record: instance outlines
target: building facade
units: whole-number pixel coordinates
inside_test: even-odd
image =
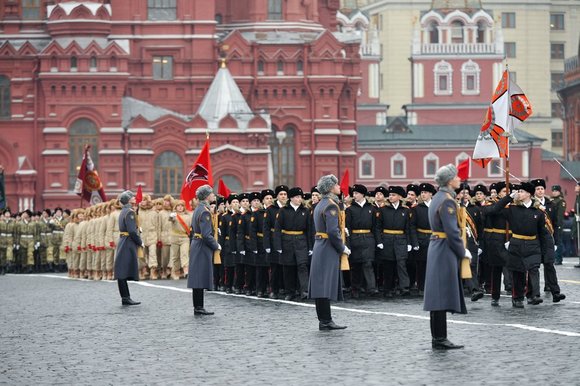
[[[90,1],[5,0],[0,7],[0,162],[6,169],[6,193],[10,207],[19,209],[79,205],[79,198],[72,191],[85,144],[91,144],[91,155],[109,196],[141,184],[147,193],[178,195],[183,180],[209,133],[214,179],[223,178],[233,190],[259,190],[280,183],[308,187],[323,173],[341,174],[344,169],[355,167],[357,93],[361,83],[360,33],[337,30],[338,0],[244,0]]]

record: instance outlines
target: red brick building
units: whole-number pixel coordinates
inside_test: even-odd
[[[87,1],[5,0],[0,5],[0,163],[6,167],[6,192],[9,206],[19,209],[79,205],[79,198],[72,192],[84,144],[92,144],[91,154],[109,196],[142,183],[146,193],[178,195],[182,181],[210,132],[214,178],[223,177],[233,190],[259,190],[280,182],[308,187],[323,173],[339,173],[355,166],[357,96],[361,81],[360,35],[337,31],[338,0],[249,0]]]

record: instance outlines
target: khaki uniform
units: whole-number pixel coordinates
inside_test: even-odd
[[[80,271],[79,274],[83,276],[86,274],[85,272],[87,268],[87,255],[86,234],[86,230],[88,223],[85,219],[78,224],[74,237],[73,248],[76,252],[74,265],[76,266],[76,269]]]
[[[170,253],[172,265],[172,274],[176,275],[180,268],[184,268],[184,273],[187,266],[188,266],[190,241],[188,233],[184,228],[180,221],[178,221],[176,217],[170,217],[172,225],[171,230],[171,244]],[[178,214],[186,225],[189,232],[189,227],[191,223],[191,213],[183,212]]]
[[[38,236],[38,231],[37,224],[31,221],[20,220],[15,227],[15,237],[18,250],[19,248],[20,263],[22,266],[26,266],[30,268],[34,267],[34,252],[35,246],[39,239]]]
[[[119,228],[119,214],[121,213],[121,209],[115,208],[109,215],[107,218],[107,222],[105,239],[106,255],[106,265],[108,273],[108,276],[113,277],[112,273],[114,265],[114,258],[115,254],[116,244],[119,239],[120,235]]]
[[[73,248],[75,234],[78,228],[78,223],[72,221],[65,225],[62,242],[64,255],[69,271],[69,277],[74,276],[75,269],[78,269],[78,259],[77,257],[75,266],[75,256],[78,256],[78,252],[76,248]]]
[[[170,259],[171,237],[172,223],[169,218],[171,212],[167,210],[162,210],[158,212],[160,230],[159,235],[160,246],[158,249],[158,253],[159,259],[161,263],[161,268],[165,273],[165,277],[169,276],[170,272],[167,271],[172,267]]]
[[[10,218],[7,219],[3,218],[0,221],[0,267],[2,267],[8,263],[13,263],[14,261],[13,251],[14,247],[14,228],[15,222]]]
[[[50,217],[45,218],[41,218],[37,223],[40,243],[38,250],[40,257],[40,263],[43,265],[53,261],[52,245],[51,243],[52,231],[49,224],[50,222]]]
[[[141,237],[144,244],[144,261],[151,270],[157,270],[158,265],[157,250],[157,243],[159,239],[159,233],[160,229],[159,216],[157,211],[153,209],[146,209],[142,207],[139,210],[139,223],[142,230]]]
[[[52,232],[50,243],[52,251],[52,262],[55,264],[64,264],[65,260],[65,255],[63,249],[64,249],[63,245],[64,231],[69,221],[69,220],[62,218],[53,217],[50,221],[49,225],[50,225]],[[51,262],[49,259],[49,263]]]

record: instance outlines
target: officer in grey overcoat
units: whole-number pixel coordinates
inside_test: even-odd
[[[467,313],[463,295],[462,283],[459,272],[459,263],[465,257],[471,258],[470,252],[465,248],[460,235],[457,212],[458,206],[455,200],[455,190],[459,188],[461,182],[454,165],[448,164],[437,171],[435,180],[440,187],[438,192],[434,195],[428,212],[432,233],[428,251],[425,286],[424,305],[424,311],[430,311],[432,342],[432,347],[436,349],[455,349],[464,347],[454,344],[447,339],[446,312]]]
[[[341,193],[336,176],[332,175],[327,175],[320,178],[317,186],[322,198],[314,210],[315,239],[309,279],[309,288],[308,297],[315,300],[317,314],[319,321],[319,330],[328,330],[343,329],[347,327],[334,324],[331,315],[330,300],[343,300],[340,270],[340,257],[342,253],[350,254],[350,249],[342,242],[339,224],[339,200],[337,195]]]
[[[221,250],[221,247],[215,239],[213,235],[213,229],[211,219],[211,214],[209,206],[211,201],[215,200],[215,196],[212,189],[209,185],[203,185],[197,189],[196,196],[199,202],[193,213],[191,226],[193,238],[190,245],[189,258],[189,267],[187,287],[192,289],[193,302],[195,315],[212,315],[215,313],[204,310],[204,289],[213,289],[213,259],[214,251]]]
[[[139,281],[139,268],[137,254],[137,248],[142,246],[143,243],[139,235],[136,223],[136,214],[132,208],[136,203],[135,197],[134,193],[128,190],[120,194],[119,201],[123,206],[119,218],[119,225],[120,237],[117,243],[114,270],[115,278],[118,282],[119,291],[122,299],[122,305],[138,305],[140,302],[133,301],[130,296],[127,280]]]

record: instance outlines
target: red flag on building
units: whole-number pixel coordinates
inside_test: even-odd
[[[106,196],[100,179],[89,153],[90,145],[85,146],[84,156],[79,171],[75,185],[74,192],[93,205],[101,202],[106,201]]]
[[[143,199],[142,185],[140,184],[139,183],[137,190],[135,198],[136,200],[137,205],[139,205],[139,204]]]
[[[349,171],[350,170],[346,169],[343,175],[342,179],[340,183],[341,191],[344,197],[348,197],[349,195]]]
[[[192,210],[190,202],[195,196],[197,188],[207,184],[213,187],[213,179],[211,171],[209,137],[208,137],[201,152],[184,181],[181,191],[181,199],[185,201],[187,210],[191,211]]]
[[[469,179],[470,175],[470,160],[468,157],[467,159],[463,161],[457,165],[458,177],[460,177],[461,181],[466,181]]]
[[[226,198],[231,194],[231,191],[220,177],[218,184],[218,195],[219,195]]]

